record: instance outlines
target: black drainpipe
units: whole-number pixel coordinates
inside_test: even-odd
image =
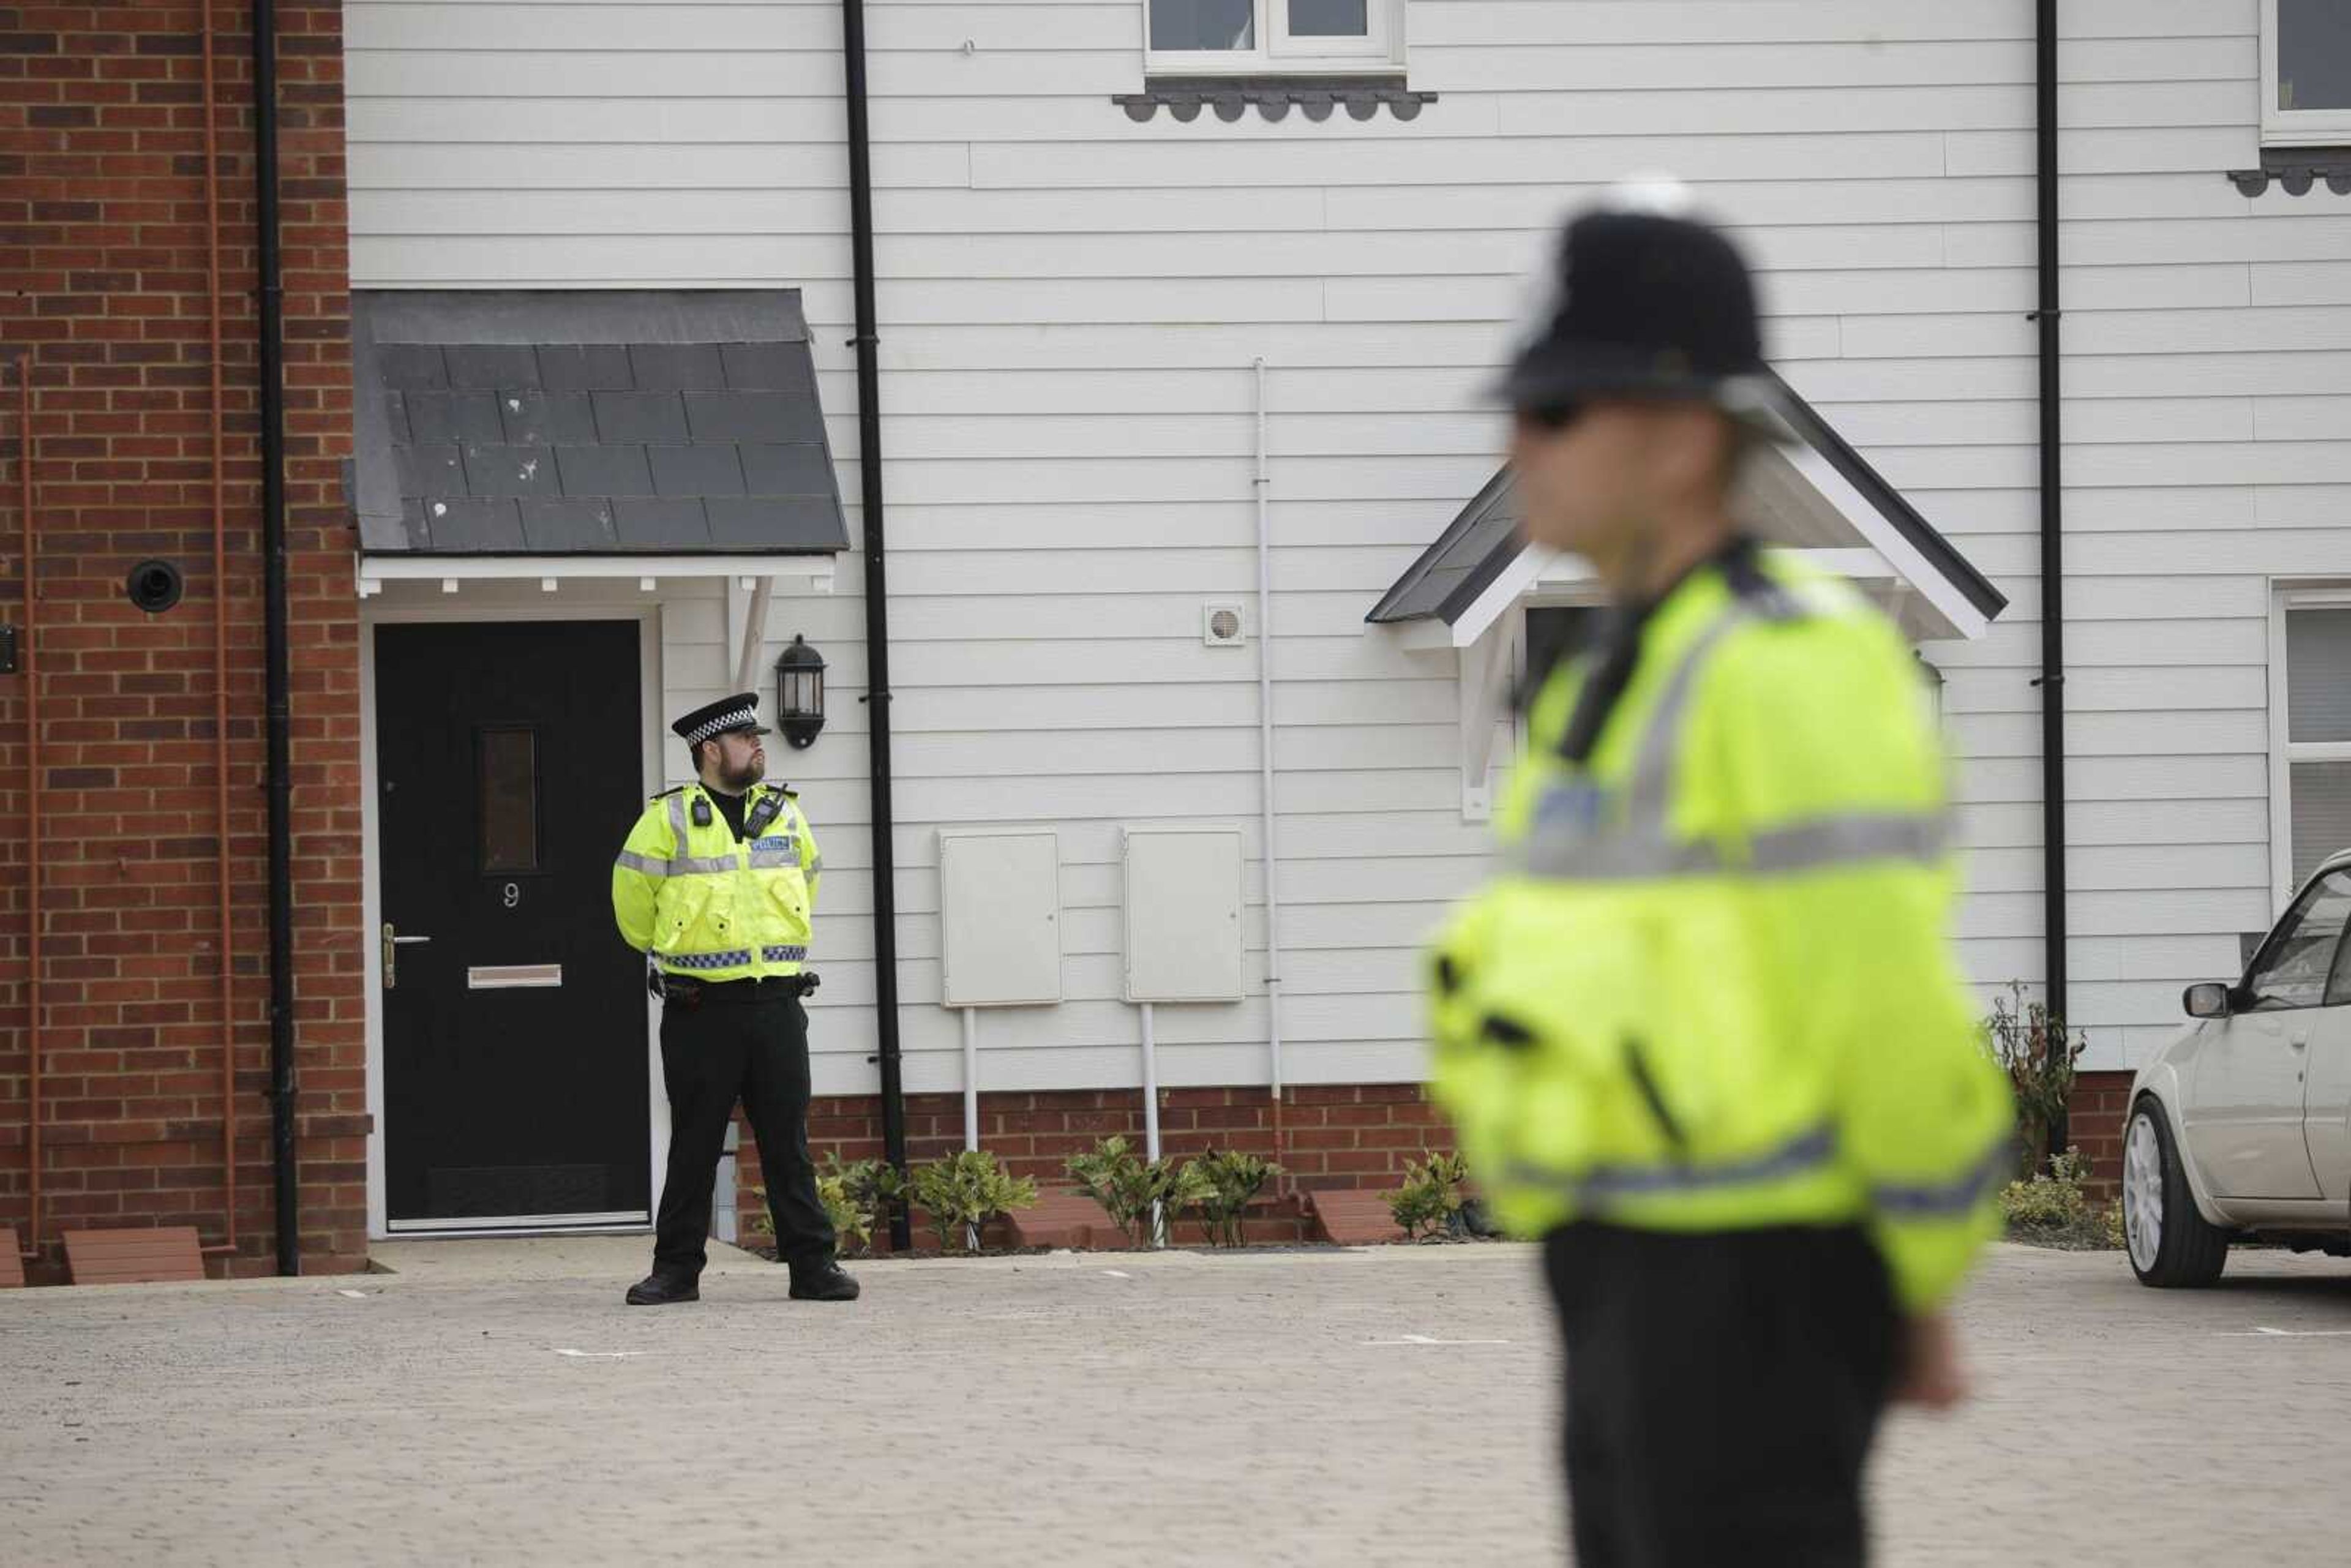
[[[870,814],[872,848],[875,1002],[885,1158],[903,1173],[907,1164],[897,997],[893,839],[883,450],[878,396],[878,341],[863,0],[843,0],[845,89],[852,208],[856,368],[868,674]],[[891,1235],[893,1249],[906,1250],[912,1244],[909,1214],[902,1204],[892,1207]]]
[[[277,55],[273,0],[256,0],[252,16],[255,76],[257,280],[259,291],[258,369],[260,387],[265,591],[266,789],[268,844],[268,950],[273,1167],[275,1179],[277,1264],[281,1276],[299,1273],[298,1204],[296,1165],[290,815],[290,726],[282,377],[282,285],[278,245]]]
[[[2060,357],[2058,0],[2036,0],[2036,105],[2038,298],[2034,318],[2039,338],[2041,670],[2043,775],[2045,976],[2047,1005],[2053,1026],[2047,1044],[2053,1052],[2064,1050],[2068,1008],[2066,873],[2062,430]],[[2061,1111],[2050,1131],[2050,1149],[2061,1153],[2067,1145],[2067,1120]]]

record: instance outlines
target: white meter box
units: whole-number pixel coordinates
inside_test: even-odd
[[[943,1004],[950,1008],[1058,1004],[1062,998],[1058,844],[1053,831],[940,833]]]
[[[1240,1001],[1243,990],[1242,838],[1238,828],[1127,830],[1123,837],[1124,885],[1125,1000],[1137,1003],[1226,1002]]]

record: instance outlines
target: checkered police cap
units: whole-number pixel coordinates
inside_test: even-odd
[[[690,747],[728,731],[746,730],[761,735],[770,732],[758,724],[757,693],[739,693],[704,706],[674,720],[671,727]]]

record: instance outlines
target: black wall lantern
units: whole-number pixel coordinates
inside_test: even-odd
[[[828,665],[821,656],[797,633],[791,644],[780,654],[776,664],[778,727],[794,748],[805,748],[811,745],[825,724],[824,673]]]

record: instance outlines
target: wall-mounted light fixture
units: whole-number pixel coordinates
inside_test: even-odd
[[[776,667],[778,727],[794,748],[805,748],[811,745],[825,723],[824,674],[827,662],[797,633],[791,643],[778,657]]]

